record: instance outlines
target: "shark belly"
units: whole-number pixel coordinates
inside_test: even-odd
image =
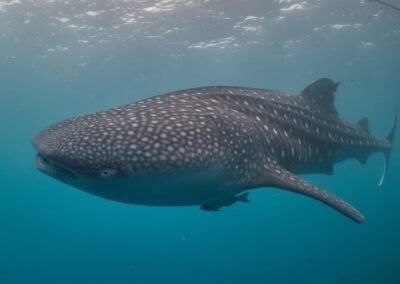
[[[120,178],[117,183],[110,179],[109,182],[103,180],[93,179],[88,180],[82,179],[76,182],[73,186],[91,194],[108,199],[126,203],[153,206],[186,206],[208,204],[227,199],[244,190],[243,188],[232,183],[228,183],[226,178],[220,171],[204,170],[196,170],[183,170],[171,172],[148,174],[124,177]]]

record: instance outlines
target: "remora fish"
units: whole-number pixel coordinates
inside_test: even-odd
[[[334,97],[338,84],[327,78],[322,78],[309,85],[297,96],[274,90],[219,86],[195,88],[173,92],[102,111],[75,117],[59,122],[39,132],[32,141],[37,152],[36,161],[37,169],[69,185],[98,196],[126,203],[161,206],[200,205],[204,208],[221,204],[227,204],[243,191],[263,187],[276,187],[311,197],[328,205],[357,222],[363,222],[363,216],[348,203],[328,192],[313,185],[296,175],[304,173],[321,173],[332,174],[334,163],[354,157],[363,163],[372,152],[383,151],[387,162],[394,138],[397,114],[389,134],[384,140],[370,134],[367,118],[356,124],[347,122],[338,117],[334,104]],[[386,171],[386,163],[380,184],[382,184]]]
[[[241,194],[233,196],[229,199],[222,200],[218,202],[210,204],[205,204],[201,206],[202,211],[203,210],[210,211],[218,211],[223,207],[228,207],[237,202],[249,203],[250,202],[248,198],[249,193],[247,192]]]

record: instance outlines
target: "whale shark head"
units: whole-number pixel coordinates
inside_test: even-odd
[[[130,203],[149,204],[161,204],[168,203],[169,196],[163,196],[164,192],[158,193],[156,197],[152,197],[149,193],[164,189],[167,184],[174,190],[186,189],[196,183],[196,177],[200,188],[205,172],[209,170],[208,164],[212,162],[213,156],[210,150],[210,144],[204,142],[207,136],[204,132],[210,131],[209,127],[202,124],[194,126],[190,121],[175,120],[160,113],[154,118],[151,110],[141,111],[137,109],[137,105],[126,105],[121,107],[75,117],[56,123],[42,130],[32,138],[32,143],[37,152],[36,159],[36,167],[49,176],[74,187],[99,196]],[[190,195],[183,201],[185,192],[175,199],[177,203],[182,202],[192,203]],[[214,167],[208,177],[219,173]],[[209,185],[203,185],[203,190]],[[175,204],[173,199],[170,203]]]
[[[66,179],[82,177],[105,179],[123,177],[173,169],[182,166],[188,157],[176,153],[184,152],[179,147],[179,141],[173,142],[169,140],[166,134],[159,136],[152,134],[153,129],[149,126],[145,127],[137,122],[130,122],[128,126],[122,112],[114,116],[112,110],[97,113],[85,115],[65,120],[55,124],[39,132],[32,140],[33,145],[37,152],[36,163],[39,170],[59,179]]]
[[[80,177],[95,178],[109,178],[128,175],[134,172],[134,168],[126,163],[126,155],[119,155],[122,152],[131,154],[133,159],[140,159],[132,155],[145,150],[138,141],[138,135],[132,131],[124,132],[120,125],[116,124],[116,120],[106,116],[89,114],[59,122],[39,132],[32,140],[33,145],[37,152],[36,161],[37,168],[47,174],[68,183]],[[122,142],[126,135],[130,135],[129,141],[128,145]],[[144,154],[141,158],[142,162],[145,156]]]

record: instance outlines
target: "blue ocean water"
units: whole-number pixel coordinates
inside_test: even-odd
[[[343,118],[354,121],[368,116],[373,133],[384,137],[389,130],[400,88],[400,13],[373,1],[325,0],[225,1],[212,0],[110,1],[0,0],[0,146],[0,283],[386,283],[400,283],[400,213],[399,138],[394,147],[389,171],[383,188],[377,186],[383,165],[383,156],[375,153],[364,167],[354,160],[336,164],[334,176],[310,175],[306,179],[346,199],[361,210],[367,219],[360,226],[312,199],[276,189],[255,190],[250,193],[251,204],[237,204],[218,213],[203,212],[196,207],[168,208],[127,205],[92,196],[49,178],[35,169],[33,149],[29,140],[37,131],[54,122],[71,116],[133,101],[174,90],[204,85],[235,85],[277,89],[296,94],[316,78],[328,76],[342,83],[336,97],[336,107]]]

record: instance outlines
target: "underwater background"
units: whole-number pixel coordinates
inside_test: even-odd
[[[364,166],[353,160],[337,164],[333,176],[309,175],[308,180],[342,197],[357,207],[367,218],[360,226],[326,206],[309,198],[277,189],[253,190],[250,194],[251,204],[236,204],[217,213],[203,212],[197,207],[148,207],[123,204],[99,198],[77,190],[48,177],[36,170],[30,138],[39,130],[59,120],[175,90],[205,85],[229,85],[276,89],[295,94],[319,77],[329,77],[342,83],[337,93],[336,106],[342,118],[355,122],[364,117],[369,117],[372,132],[383,137],[390,131],[396,100],[400,95],[400,12],[373,1],[345,0],[277,0],[273,1],[205,0],[110,0],[7,0],[0,3],[0,283],[324,283],[400,283],[400,138],[396,140],[388,174],[382,189],[377,186],[383,166],[382,154],[374,154]],[[392,4],[400,5],[399,0],[391,0]]]

